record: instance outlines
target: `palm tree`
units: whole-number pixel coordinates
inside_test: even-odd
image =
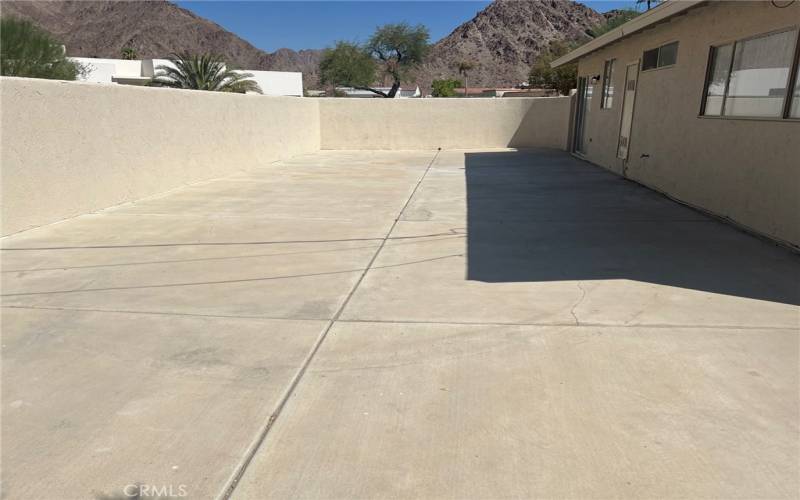
[[[209,54],[193,55],[187,53],[173,54],[170,60],[172,65],[160,65],[155,68],[157,72],[149,84],[153,86],[225,92],[243,93],[250,92],[263,93],[259,86],[252,78],[253,74],[234,71],[226,68],[224,61],[218,56]]]
[[[457,69],[460,75],[464,76],[464,87],[465,85],[464,97],[468,97],[468,72],[475,68],[475,63],[468,61],[461,61],[457,63]]]
[[[131,47],[127,47],[122,49],[121,54],[123,59],[126,60],[136,60],[138,57],[137,50]]]

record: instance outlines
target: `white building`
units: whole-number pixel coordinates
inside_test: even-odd
[[[360,98],[380,98],[383,96],[367,90],[356,89],[352,87],[336,87],[336,91],[342,93],[347,97]],[[401,87],[396,94],[394,98],[418,98],[422,96],[419,88],[417,85],[414,89],[405,90]],[[376,90],[387,93],[391,90],[391,87],[373,87]]]
[[[84,81],[99,83],[113,83],[133,85],[145,85],[152,79],[156,72],[156,68],[161,65],[172,66],[171,62],[166,59],[129,60],[76,57],[72,57],[71,60],[78,62],[87,67],[87,74],[83,77]],[[253,75],[252,80],[256,81],[262,90],[264,95],[279,96],[303,96],[302,72],[295,72],[240,70]]]
[[[70,57],[70,59],[84,65],[87,69],[87,73],[83,78],[84,81],[99,83],[117,83],[137,85],[144,85],[151,79],[143,75],[143,61],[139,60],[108,59],[102,58]]]
[[[290,96],[294,96],[303,97],[303,91],[302,72],[296,72],[264,71],[246,70],[244,71],[252,74],[251,79],[257,82],[265,95]]]

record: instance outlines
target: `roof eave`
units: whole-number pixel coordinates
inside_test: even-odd
[[[649,10],[620,26],[583,45],[563,56],[551,62],[551,67],[555,68],[565,64],[572,63],[578,59],[632,34],[636,33],[705,2],[707,0],[668,0]]]

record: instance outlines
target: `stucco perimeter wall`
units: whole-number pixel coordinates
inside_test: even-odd
[[[514,147],[544,147],[564,149],[568,142],[570,97],[552,98],[382,99],[320,99],[321,149],[366,149],[379,150],[394,149],[479,148]]]
[[[0,83],[0,118],[2,130],[0,177],[2,184],[2,235],[8,234],[167,191],[182,185],[259,167],[284,158],[319,151],[319,114],[317,100],[288,97],[272,97],[83,83],[14,78],[1,78]]]
[[[800,2],[779,10],[768,2],[710,2],[673,20],[605,48],[582,59],[579,64],[579,75],[584,76],[602,75],[606,59],[617,59],[613,80],[616,90],[612,109],[600,109],[601,84],[595,86],[586,128],[587,159],[693,205],[701,207],[775,239],[800,247],[800,121],[714,118],[699,116],[710,47],[792,26],[800,23]],[[628,164],[616,158],[620,123],[626,64],[640,60],[643,51],[671,41],[679,41],[677,63],[673,66],[639,73]]]

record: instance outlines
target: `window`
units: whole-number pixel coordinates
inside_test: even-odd
[[[673,43],[666,44],[657,48],[645,51],[642,58],[642,71],[654,69],[675,64],[677,60],[678,42],[671,42]]]
[[[601,109],[608,109],[612,107],[614,90],[613,81],[613,73],[615,60],[613,59],[605,62],[603,78],[603,90],[601,102]]]
[[[659,48],[658,61],[658,67],[673,65],[676,63],[677,59],[678,46],[678,42],[672,42],[674,43],[667,44]]]
[[[780,32],[763,35],[711,48],[702,115],[709,116],[754,117],[782,118],[785,112],[791,117],[800,117],[800,108],[797,85],[794,90],[795,98],[788,109],[786,100],[792,98],[789,88],[791,74],[797,56],[796,52],[798,29],[793,29]]]
[[[644,52],[642,60],[642,69],[643,71],[656,68],[658,60],[658,54],[659,48],[655,48]]]
[[[711,48],[710,72],[706,89],[706,97],[704,114],[710,116],[721,116],[725,92],[728,81],[729,72],[732,59],[733,49],[733,44]]]

